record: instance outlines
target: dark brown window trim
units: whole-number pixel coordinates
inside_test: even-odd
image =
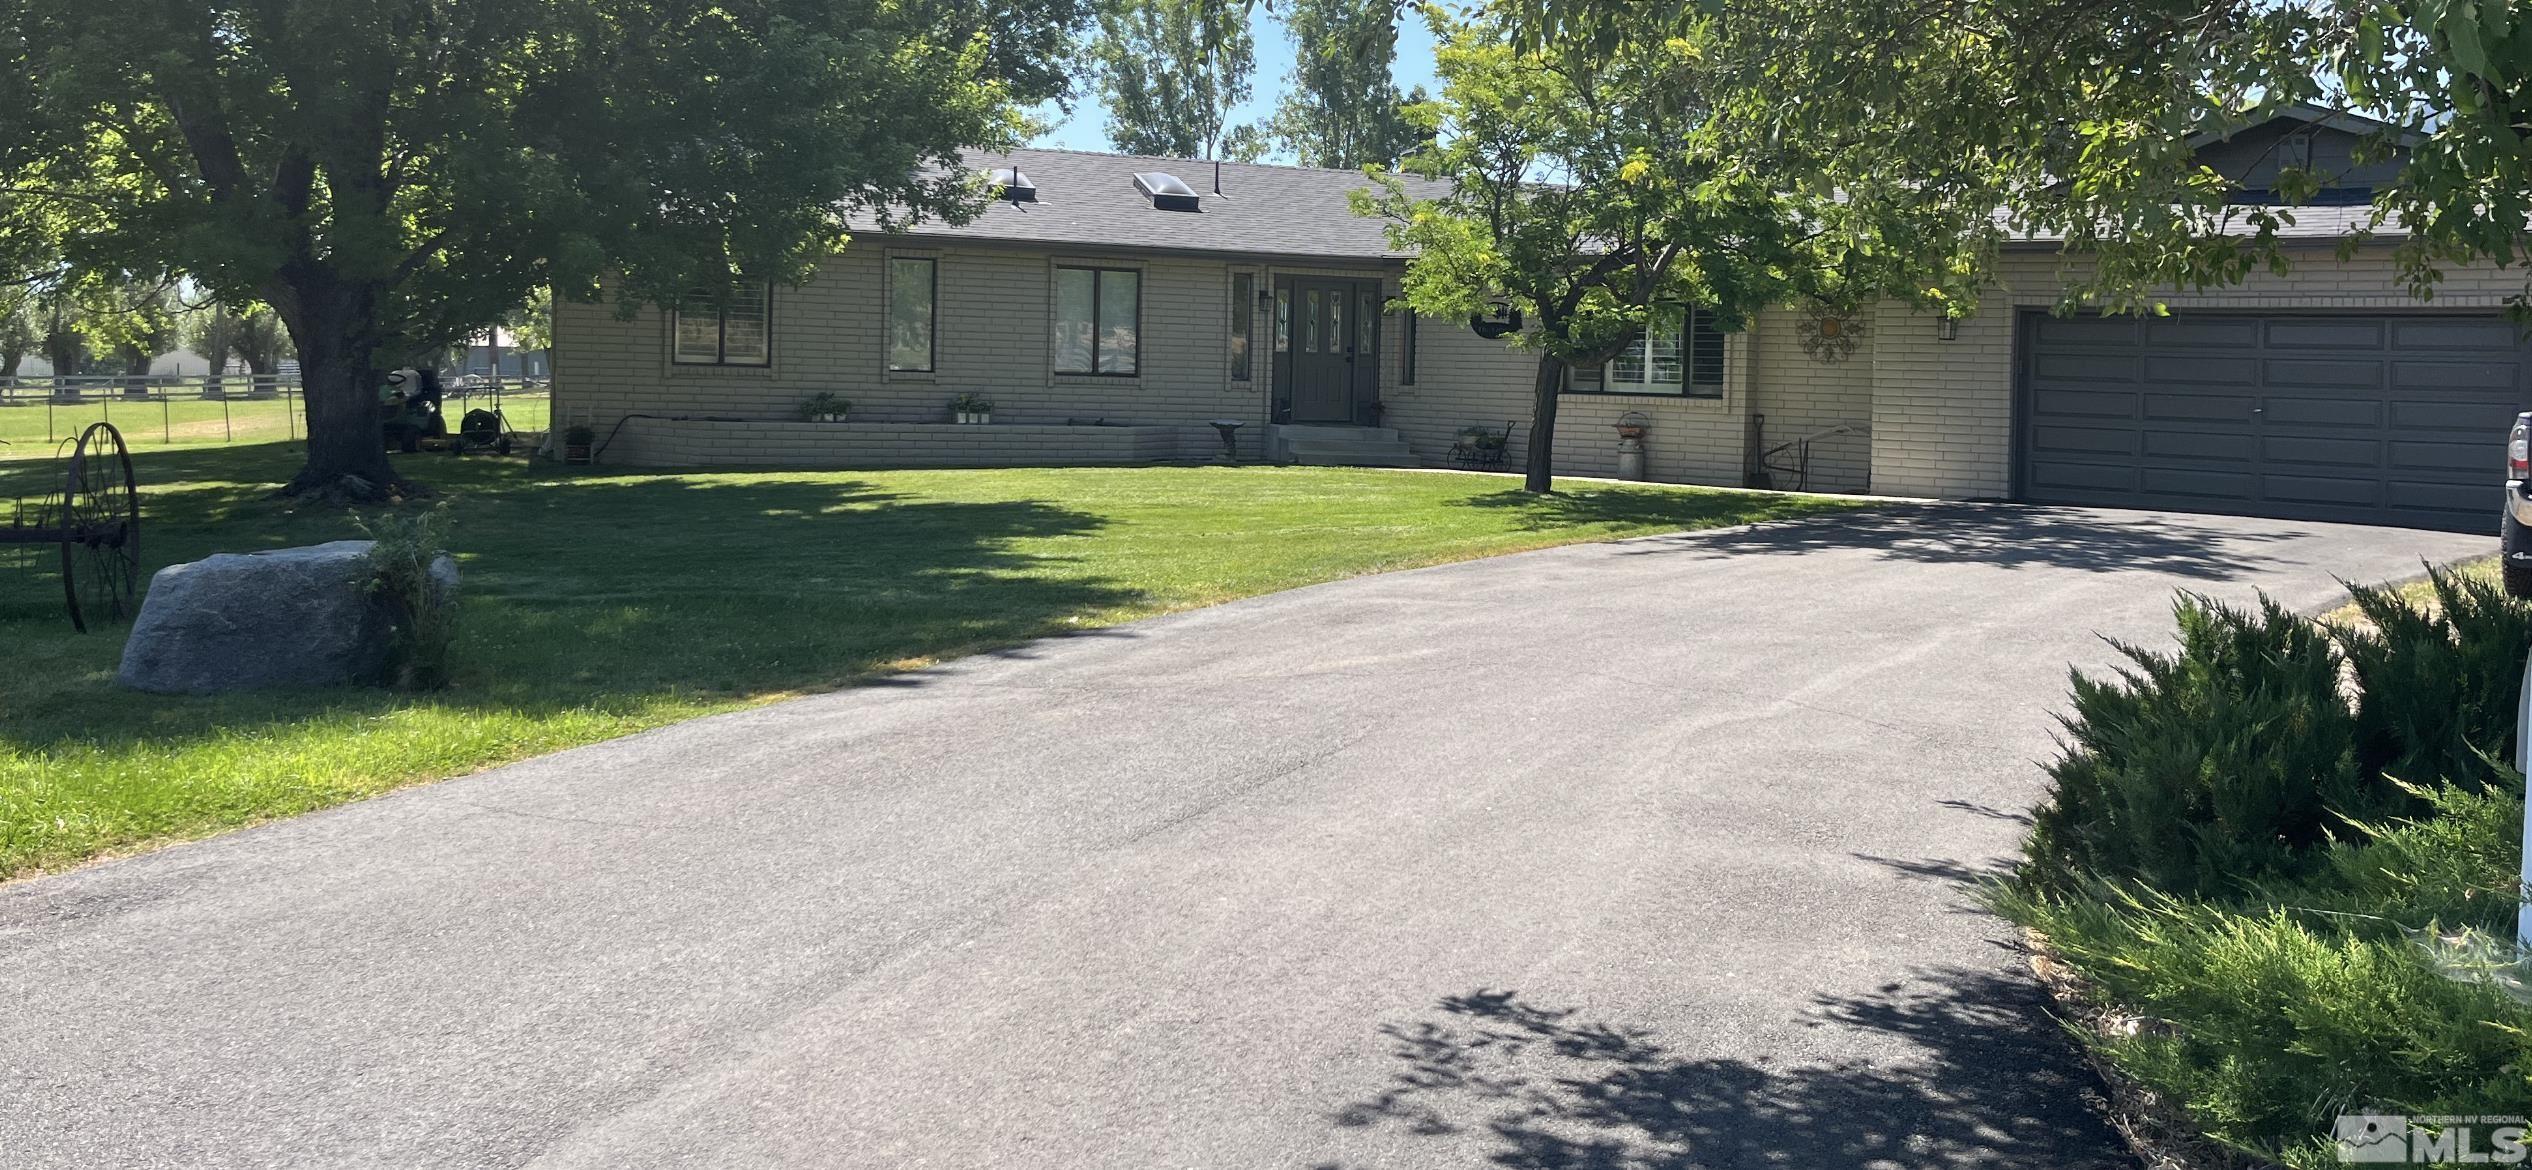
[[[925,364],[920,367],[899,367],[890,362],[888,352],[893,349],[893,338],[883,344],[883,369],[889,374],[931,374],[937,372],[940,323],[938,300],[939,258],[931,256],[892,256],[886,258],[887,301],[883,306],[883,327],[893,327],[893,320],[896,264],[914,262],[925,264],[928,283],[926,298],[928,310],[927,349]]]
[[[683,358],[679,354],[678,340],[682,319],[686,315],[682,302],[670,312],[668,344],[671,365],[700,368],[771,369],[775,350],[774,299],[772,282],[762,281],[765,330],[765,357],[761,360],[735,361],[728,359],[728,315],[726,303],[716,313],[716,360],[700,361]]]
[[[1065,377],[1138,378],[1141,370],[1141,314],[1144,269],[1058,264],[1055,268],[1058,281],[1064,271],[1085,271],[1093,274],[1091,294],[1091,343],[1089,349],[1091,368],[1084,370],[1052,368],[1054,375]],[[1130,274],[1135,276],[1134,337],[1134,371],[1100,370],[1100,348],[1099,344],[1103,285],[1106,274]]]

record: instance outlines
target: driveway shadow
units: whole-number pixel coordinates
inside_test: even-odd
[[[2216,517],[2198,524],[2147,514],[2017,505],[1909,505],[1774,522],[1741,529],[1651,539],[1628,546],[1630,555],[1673,555],[1684,552],[1724,555],[1800,554],[1836,550],[1867,550],[1879,558],[1929,564],[1981,564],[2008,567],[2035,566],[2101,572],[2146,571],[2211,582],[2245,579],[2286,563],[2267,550],[2311,536],[2310,531],[2285,522],[2261,521],[2258,528],[2237,527]]]
[[[1332,1120],[1341,1128],[1391,1127],[1404,1136],[1482,1145],[1486,1164],[1530,1170],[1701,1170],[1856,1167],[1939,1170],[1969,1167],[2133,1168],[2119,1140],[2092,1111],[2097,1085],[2074,1057],[2035,985],[1994,973],[1955,968],[1928,971],[1864,997],[1819,997],[1809,1026],[1853,1033],[1879,1051],[1890,1037],[1906,1041],[1917,1055],[1899,1060],[1858,1057],[1823,1066],[1774,1068],[1738,1058],[1684,1058],[1640,1030],[1525,999],[1514,991],[1480,990],[1443,999],[1422,1021],[1383,1028],[1401,1066],[1389,1088],[1340,1110]],[[1344,1170],[1344,1162],[1320,1162],[1316,1170]]]

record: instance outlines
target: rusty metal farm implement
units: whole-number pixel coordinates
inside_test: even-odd
[[[120,432],[109,423],[95,423],[64,444],[69,454],[59,462],[58,494],[33,499],[17,498],[10,523],[0,526],[0,546],[58,546],[66,605],[74,627],[85,633],[90,622],[118,620],[133,614],[140,573],[138,491],[132,463]]]

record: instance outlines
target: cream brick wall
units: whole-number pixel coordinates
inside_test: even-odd
[[[1874,451],[1869,428],[1873,418],[1874,368],[1878,331],[1869,317],[1853,352],[1837,362],[1823,362],[1802,349],[1802,315],[1789,309],[1760,313],[1749,332],[1750,378],[1755,391],[1752,409],[1764,417],[1762,449],[1843,426],[1856,427],[1854,432],[1823,438],[1812,444],[1809,489],[1825,491],[1863,492],[1872,488]],[[1796,483],[1779,471],[1772,477],[1776,487],[1792,488]]]
[[[678,365],[669,360],[669,314],[651,308],[620,320],[608,305],[561,304],[556,311],[555,411],[558,424],[587,423],[603,434],[629,414],[686,415],[791,423],[803,399],[825,390],[852,401],[851,424],[945,422],[950,398],[972,392],[994,400],[996,424],[1061,425],[1072,420],[1181,427],[1219,417],[1263,422],[1268,392],[1262,331],[1254,376],[1246,382],[1231,379],[1228,354],[1230,262],[1211,260],[998,249],[917,247],[872,240],[825,262],[810,282],[774,290],[773,363],[762,369]],[[1128,377],[1064,375],[1051,372],[1053,269],[1072,264],[1135,269],[1143,274],[1138,373]],[[938,284],[934,372],[887,371],[882,333],[885,259],[896,255],[935,259]],[[1193,456],[1215,449],[1209,428],[1187,442]],[[1253,451],[1261,429],[1253,424],[1242,437]]]
[[[1616,472],[1618,420],[1632,410],[1648,417],[1647,470],[1650,478],[1670,482],[1735,485],[1742,482],[1744,436],[1748,403],[1749,338],[1737,334],[1727,340],[1725,394],[1719,398],[1690,398],[1674,395],[1565,394],[1558,405],[1556,470],[1564,474],[1606,476]],[[1536,358],[1532,352],[1478,336],[1463,323],[1428,320],[1421,321],[1417,385],[1386,388],[1384,423],[1400,429],[1420,459],[1440,465],[1463,426],[1514,424],[1509,467],[1523,468],[1530,427]]]
[[[805,439],[777,436],[762,425],[790,426],[804,397],[832,390],[855,402],[852,427],[941,421],[952,395],[977,392],[997,402],[996,424],[1048,428],[1007,438],[966,429],[871,430],[866,438],[925,445],[922,461],[955,460],[962,443],[976,462],[1041,462],[1084,461],[1207,457],[1217,448],[1205,419],[1244,419],[1243,454],[1255,456],[1272,403],[1273,322],[1258,301],[1229,305],[1231,274],[1245,270],[1266,291],[1285,273],[1379,278],[1394,296],[1397,265],[1279,266],[1273,262],[1082,253],[870,239],[826,263],[808,285],[776,290],[773,367],[725,370],[670,363],[665,314],[647,310],[621,321],[605,305],[557,305],[555,367],[557,425],[587,422],[603,434],[629,414],[713,415],[761,425],[678,442],[647,426],[608,459],[767,461],[766,451],[806,460],[880,462],[881,448],[825,430]],[[1728,342],[1724,397],[1566,395],[1559,404],[1558,470],[1601,476],[1616,471],[1615,423],[1630,410],[1649,416],[1648,469],[1655,480],[1726,485],[1744,483],[1751,414],[1763,414],[1769,445],[1844,424],[1865,424],[1865,432],[1825,440],[1814,449],[1812,488],[1960,498],[2003,497],[2010,492],[2015,314],[2054,303],[2067,271],[2054,253],[2009,255],[1980,315],[1961,321],[1956,341],[1938,341],[1935,319],[1892,302],[1875,307],[1857,351],[1843,363],[1821,363],[1800,349],[1800,317],[1789,309],[1766,312]],[[1477,336],[1461,322],[1421,321],[1416,384],[1402,384],[1402,315],[1385,315],[1380,378],[1386,424],[1398,428],[1421,460],[1440,465],[1462,426],[1515,424],[1511,464],[1517,468],[1528,437],[1533,355]],[[2522,286],[2520,274],[2486,268],[2452,272],[2434,301],[2421,305],[2397,288],[2382,249],[2343,263],[2326,249],[2311,249],[2285,277],[2262,274],[2240,288],[2171,295],[2174,308],[2438,309],[2495,307]],[[1051,373],[1053,268],[1073,263],[1139,269],[1144,275],[1140,373],[1125,379]],[[884,259],[900,254],[938,261],[937,371],[918,374],[885,371],[881,335]],[[1254,348],[1251,380],[1230,379],[1227,340],[1232,312],[1249,315]],[[1061,425],[1094,419],[1162,430],[1132,441]]]

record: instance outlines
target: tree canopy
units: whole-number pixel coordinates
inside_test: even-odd
[[[1419,131],[1404,113],[1405,104],[1429,100],[1422,88],[1403,96],[1391,76],[1396,57],[1398,6],[1395,0],[1283,0],[1277,7],[1299,48],[1286,91],[1266,126],[1277,145],[1306,167],[1356,168],[1368,165],[1392,167],[1419,142]]]
[[[705,7],[668,0],[18,0],[0,13],[0,261],[54,247],[73,269],[181,274],[228,303],[267,302],[286,325],[308,380],[310,459],[293,488],[379,491],[400,482],[380,452],[374,388],[379,369],[458,341],[497,320],[541,284],[578,299],[597,296],[602,276],[626,302],[660,302],[746,274],[788,278],[845,241],[848,217],[968,216],[984,195],[955,165],[960,148],[1016,142],[1020,105],[1057,94],[1086,0],[903,3],[898,0],[725,0]]]
[[[1253,43],[1243,10],[1211,0],[1101,0],[1097,10],[1098,33],[1090,49],[1090,78],[1107,114],[1105,132],[1115,149],[1129,154],[1198,159],[1255,157],[1264,147],[1255,128],[1230,126],[1230,112],[1249,97],[1254,66]]]
[[[1910,0],[1861,7],[1792,0],[1722,5],[1693,0],[1509,0],[1500,8],[1517,43],[1570,57],[1652,31],[1693,44],[1718,72],[1716,116],[1742,141],[1827,145],[1786,158],[1752,154],[1792,182],[1833,182],[1892,204],[1989,206],[1996,216],[1969,230],[1988,243],[2026,232],[2060,237],[2086,262],[2067,267],[2067,302],[2150,311],[2167,288],[2223,285],[2297,262],[2282,236],[2304,200],[2333,180],[2308,164],[2283,166],[2271,203],[2250,203],[2195,156],[2203,136],[2228,134],[2297,107],[2317,107],[2363,135],[2359,164],[2405,155],[2396,182],[2375,186],[2368,216],[2341,240],[2343,254],[2379,239],[2391,244],[2400,282],[2426,298],[2453,264],[2524,262],[2532,200],[2532,20],[2505,0],[2430,0],[2405,6],[2346,0],[2286,5],[2257,0]]]
[[[1972,269],[1960,254],[1984,210],[1862,197],[1828,182],[1788,182],[1762,159],[1787,158],[1818,172],[1813,146],[1749,136],[1714,111],[1730,80],[1690,39],[1666,35],[1659,8],[1648,5],[1633,32],[1586,54],[1523,46],[1510,36],[1513,4],[1485,6],[1461,19],[1430,9],[1437,28],[1441,97],[1409,109],[1411,119],[1433,142],[1405,160],[1404,170],[1445,183],[1419,189],[1392,177],[1357,201],[1358,212],[1386,217],[1393,245],[1410,253],[1402,298],[1418,312],[1448,319],[1487,314],[1498,304],[1522,315],[1525,327],[1509,340],[1539,354],[1527,464],[1530,491],[1550,490],[1557,403],[1568,367],[1603,362],[1642,333],[1650,318],[1689,304],[1704,309],[1725,329],[1738,329],[1759,310],[1792,302],[1842,309],[1888,294],[1928,303],[1945,298],[1941,275]]]

